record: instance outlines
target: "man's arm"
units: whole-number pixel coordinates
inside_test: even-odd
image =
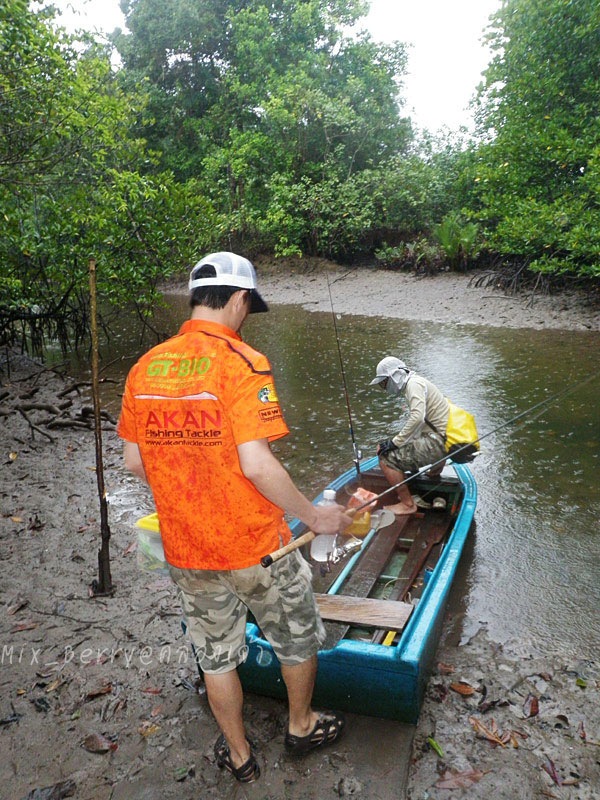
[[[136,443],[125,441],[124,448],[124,461],[126,468],[142,480],[147,483],[147,480],[140,452],[139,447]]]
[[[316,533],[332,534],[340,532],[351,523],[352,519],[341,505],[316,507],[298,490],[287,471],[272,452],[267,439],[261,439],[238,445],[238,453],[242,470],[246,478],[252,482],[259,492],[290,515],[299,519]]]

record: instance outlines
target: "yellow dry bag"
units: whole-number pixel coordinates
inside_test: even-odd
[[[467,463],[473,461],[479,450],[478,434],[474,417],[464,409],[454,404],[447,398],[449,406],[449,414],[445,437],[446,451],[453,461],[460,463]]]

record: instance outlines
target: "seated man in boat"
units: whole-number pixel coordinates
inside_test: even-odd
[[[443,460],[446,453],[444,433],[448,422],[449,407],[447,401],[441,392],[432,382],[409,369],[405,363],[396,357],[388,356],[380,361],[376,369],[376,376],[369,385],[377,385],[393,397],[405,399],[408,405],[408,415],[402,429],[391,438],[379,443],[377,453],[382,470],[391,487],[401,483],[406,479],[406,472],[415,472],[430,464],[436,464],[430,474],[440,475],[443,465]],[[416,512],[417,505],[406,483],[397,487],[398,503],[387,507],[397,515],[408,515]]]

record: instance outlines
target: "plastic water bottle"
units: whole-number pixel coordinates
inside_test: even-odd
[[[322,494],[322,498],[318,501],[317,506],[331,506],[336,504],[336,491],[333,489],[325,489]]]

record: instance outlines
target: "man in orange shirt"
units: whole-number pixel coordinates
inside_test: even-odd
[[[215,746],[216,762],[244,783],[256,780],[261,772],[246,736],[242,715],[243,695],[236,667],[244,661],[246,613],[249,608],[277,654],[288,692],[289,726],[284,742],[289,753],[301,754],[338,739],[344,726],[343,716],[313,712],[311,702],[317,666],[316,654],[325,636],[312,591],[310,568],[297,550],[266,569],[260,566],[260,558],[291,540],[284,513],[298,518],[317,533],[331,534],[341,531],[352,521],[341,505],[316,507],[299,491],[268,443],[289,433],[280,410],[268,359],[241,340],[240,330],[249,313],[269,310],[257,290],[255,270],[247,259],[225,251],[206,256],[192,269],[189,285],[192,314],[177,335],[147,352],[128,374],[118,431],[125,442],[125,464],[132,472],[148,482],[155,500],[166,559],[180,592],[189,630],[203,670],[209,703],[222,733]]]

